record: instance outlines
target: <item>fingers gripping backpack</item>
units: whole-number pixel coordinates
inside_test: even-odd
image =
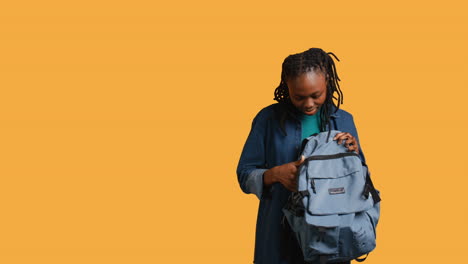
[[[360,256],[370,253],[376,246],[376,228],[380,215],[380,192],[375,189],[370,178],[370,173],[366,168],[356,152],[349,152],[344,144],[339,144],[334,140],[328,140],[341,131],[333,130],[326,132],[317,133],[307,138],[302,153],[306,159],[298,169],[298,191],[291,194],[283,210],[284,214],[283,224],[289,224],[300,246],[306,262],[323,263],[329,263],[347,261],[355,259],[360,262],[368,258],[359,259]]]

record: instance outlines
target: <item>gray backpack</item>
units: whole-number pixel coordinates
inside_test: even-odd
[[[337,145],[337,141],[329,140],[342,131],[332,130],[327,132],[316,133],[304,140],[302,154],[305,158],[304,163],[298,167],[298,191],[291,194],[283,210],[284,214],[283,225],[287,221],[295,235],[300,246],[306,262],[323,263],[329,263],[353,260],[364,261],[367,256],[361,260],[359,257],[372,251],[376,246],[376,228],[380,215],[380,192],[375,189],[370,178],[370,173],[366,168],[357,153],[348,151],[344,144]]]

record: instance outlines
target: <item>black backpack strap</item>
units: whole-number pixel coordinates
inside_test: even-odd
[[[319,263],[322,264],[326,264],[328,260],[329,257],[326,255],[320,255],[319,258]]]
[[[368,257],[369,253],[367,253],[365,257],[361,259],[357,258],[353,259],[359,262],[362,262]]]
[[[374,186],[371,179],[369,169],[367,169],[366,177],[366,181],[363,193],[363,196],[367,199],[369,196],[369,192],[370,194],[371,192],[374,203],[375,204],[381,201],[381,199]],[[367,167],[367,166],[363,161],[362,163],[363,165]]]

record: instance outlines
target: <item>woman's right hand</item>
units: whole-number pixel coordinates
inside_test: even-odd
[[[275,182],[280,182],[284,187],[293,192],[297,190],[297,178],[298,168],[304,161],[304,157],[302,154],[299,160],[288,163],[282,165],[276,166],[264,172],[264,184],[267,185],[273,184]]]

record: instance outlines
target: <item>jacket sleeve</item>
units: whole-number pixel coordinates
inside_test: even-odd
[[[267,116],[264,109],[257,114],[253,120],[250,132],[243,148],[237,168],[237,174],[240,187],[244,193],[248,194],[253,193],[260,199],[267,188],[264,184],[263,179],[263,173],[267,170],[265,165],[266,163],[265,149]]]

